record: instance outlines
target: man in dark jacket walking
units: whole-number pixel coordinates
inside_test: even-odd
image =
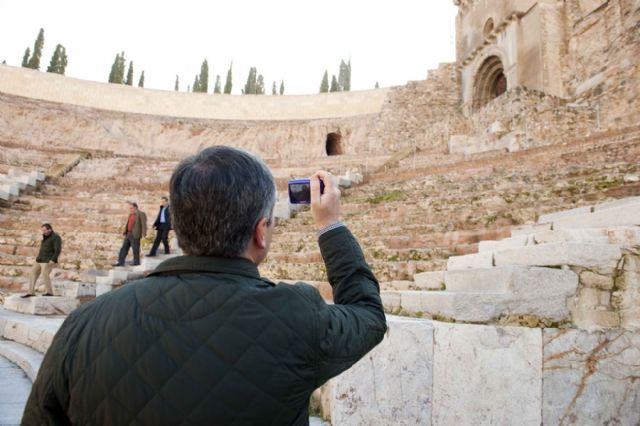
[[[61,424],[148,425],[183,424],[206,425],[308,425],[308,403],[313,390],[350,367],[381,341],[387,328],[377,280],[372,273],[355,238],[339,220],[340,192],[333,177],[325,171],[311,176],[311,212],[318,231],[318,243],[325,262],[335,304],[326,304],[316,289],[306,284],[277,284],[260,277],[257,267],[267,256],[274,228],[273,211],[276,197],[274,179],[262,161],[243,151],[218,145],[184,160],[176,169],[170,181],[173,228],[186,255],[164,261],[149,277],[100,297],[73,312],[58,331],[45,357],[25,408],[23,425]],[[320,193],[320,179],[325,185],[324,195]]]
[[[54,232],[52,226],[48,223],[41,225],[42,239],[40,246],[39,253],[32,267],[30,278],[28,293],[22,296],[24,298],[35,296],[35,291],[36,283],[40,275],[42,276],[45,288],[44,296],[53,296],[53,292],[50,279],[50,274],[52,269],[57,263],[61,252],[62,242],[61,238],[58,234]]]
[[[156,256],[156,253],[161,241],[164,247],[164,254],[170,254],[170,248],[168,240],[169,232],[171,229],[171,223],[168,199],[167,197],[161,197],[161,203],[159,211],[153,226],[156,231],[156,236],[151,249],[147,256],[152,257]]]

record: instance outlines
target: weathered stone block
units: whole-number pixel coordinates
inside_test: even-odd
[[[591,271],[585,270],[580,273],[580,283],[584,286],[596,288],[604,290],[609,290],[613,289],[614,283],[613,277],[604,275],[597,274]]]
[[[497,241],[480,241],[479,246],[479,252],[481,253],[491,251],[503,250],[522,247],[528,244],[529,238],[528,234],[523,234]]]
[[[516,226],[511,226],[511,235],[512,237],[520,235],[525,235],[535,233],[541,231],[547,230],[551,230],[551,223],[542,223],[540,224],[528,224]]]
[[[420,289],[429,290],[440,290],[444,284],[444,279],[445,271],[434,271],[430,272],[426,272],[420,273],[414,275],[414,281],[416,288]]]
[[[4,307],[13,311],[33,315],[67,315],[77,307],[78,303],[76,299],[67,297],[50,296],[52,297],[37,296],[24,299],[17,293],[8,297],[5,301]]]
[[[431,424],[433,357],[433,327],[431,322],[388,316],[387,320],[389,329],[383,341],[361,360],[348,370],[324,385],[322,389],[321,405],[324,416],[329,416],[333,425],[388,425]]]
[[[601,227],[624,226],[637,226],[640,222],[640,201],[635,202],[630,202],[629,204],[619,205],[612,207],[596,209],[593,213],[590,213],[563,218],[558,219],[553,222],[553,229],[580,228]]]
[[[447,266],[447,270],[451,271],[456,270],[490,268],[493,266],[493,252],[485,252],[483,253],[471,254],[463,256],[453,256],[448,259]]]
[[[598,309],[591,309],[583,307],[577,307],[572,313],[572,321],[577,327],[583,330],[593,331],[616,328],[620,327],[620,317],[619,313],[610,310]]]
[[[591,213],[593,209],[593,206],[585,206],[581,207],[542,215],[538,219],[538,223],[544,223],[553,222],[561,218],[566,218],[587,213]]]
[[[395,312],[401,310],[401,297],[399,292],[393,291],[381,291],[381,298],[385,311],[391,312]]]
[[[541,424],[542,334],[540,329],[435,323],[434,342],[433,414],[432,421],[434,425],[516,424],[537,426]]]
[[[579,266],[610,274],[616,267],[622,255],[620,248],[614,245],[596,244],[562,243],[553,243],[528,246],[517,249],[495,252],[494,257],[496,266],[515,265],[556,266],[564,265]]]
[[[533,236],[536,244],[544,244],[564,242],[585,242],[599,244],[607,244],[610,242],[605,230],[601,228],[589,228],[585,229],[573,229],[549,230],[536,232]]]
[[[52,281],[52,286],[55,294],[59,296],[72,298],[85,297],[95,297],[96,287],[96,283],[90,283],[70,281]]]
[[[546,425],[572,424],[577,425],[615,424],[620,425],[636,425],[640,419],[640,369],[640,333],[623,331],[589,332],[577,330],[566,330],[544,329],[543,333],[544,343],[544,357],[542,422]]]

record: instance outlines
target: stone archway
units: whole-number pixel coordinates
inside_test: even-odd
[[[474,82],[473,110],[477,111],[491,101],[506,92],[508,85],[507,79],[504,73],[504,67],[501,60],[498,56],[489,56],[482,64],[477,71]]]
[[[325,147],[326,148],[326,152],[328,156],[341,155],[343,154],[342,141],[341,139],[342,137],[340,133],[332,132],[327,135]]]

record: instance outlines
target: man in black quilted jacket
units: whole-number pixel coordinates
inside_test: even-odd
[[[277,284],[260,277],[257,267],[266,257],[272,237],[275,183],[264,163],[244,151],[221,146],[209,148],[183,161],[175,170],[170,183],[170,206],[174,230],[186,255],[166,260],[147,278],[100,297],[74,311],[63,323],[45,357],[24,411],[23,424],[174,425],[308,425],[308,403],[313,390],[350,367],[381,341],[387,328],[377,281],[372,273],[356,240],[339,218],[340,192],[331,174],[320,171],[311,177],[311,212],[318,230],[318,241],[336,304],[326,304],[316,289],[306,284]],[[325,185],[324,194],[320,195],[320,179]]]

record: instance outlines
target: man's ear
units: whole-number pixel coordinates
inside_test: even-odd
[[[258,222],[254,231],[254,242],[257,247],[261,249],[265,249],[267,245],[266,236],[266,232],[269,225],[268,219],[263,217]]]

